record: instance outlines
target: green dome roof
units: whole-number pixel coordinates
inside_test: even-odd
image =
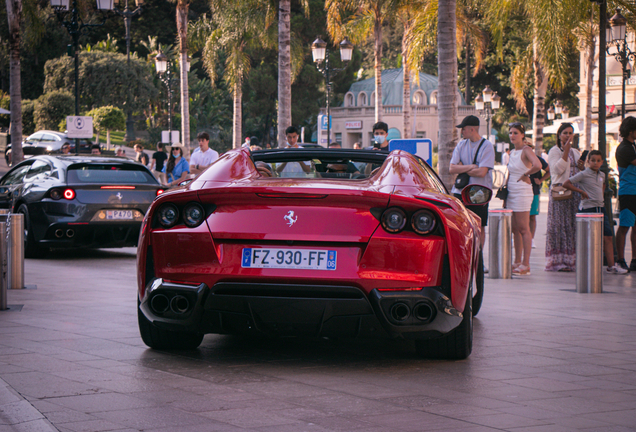
[[[402,105],[403,91],[403,68],[387,69],[382,71],[382,105]],[[420,72],[419,75],[419,85],[414,78],[411,81],[411,99],[417,90],[422,90],[426,95],[429,102],[432,93],[438,89],[438,77]],[[349,90],[354,96],[357,102],[359,93],[365,92],[370,101],[371,94],[375,91],[375,78],[370,78],[352,84]],[[465,104],[463,96],[460,103]]]

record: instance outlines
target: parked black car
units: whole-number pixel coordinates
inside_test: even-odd
[[[30,257],[42,256],[51,248],[100,247],[121,247],[136,246],[142,221],[147,210],[157,195],[163,192],[162,187],[148,169],[142,165],[124,158],[95,156],[51,156],[43,155],[33,157],[19,163],[0,179],[0,208],[10,208],[12,212],[24,214],[25,234],[25,256]]]
[[[75,153],[75,139],[67,137],[66,133],[44,130],[36,132],[25,139],[22,144],[23,152],[26,159],[36,155],[51,154],[59,154],[63,144],[69,144],[71,149],[71,153]],[[80,153],[91,154],[92,141],[85,139],[80,139]],[[8,144],[5,150],[5,160],[8,166],[12,165],[12,156],[11,144]]]

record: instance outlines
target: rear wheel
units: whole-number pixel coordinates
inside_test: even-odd
[[[435,339],[428,339],[416,340],[415,344],[418,354],[426,358],[436,359],[459,360],[465,359],[471,354],[472,348],[473,332],[471,304],[472,306],[472,296],[467,294],[466,304],[463,313],[463,318],[459,326],[442,337]]]
[[[479,259],[475,281],[475,285],[472,302],[472,315],[476,316],[480,309],[482,304],[484,293],[484,284],[485,286],[484,274],[483,253],[481,250],[479,254]]]
[[[46,255],[48,250],[39,245],[35,239],[27,206],[23,204],[18,207],[18,213],[22,214],[24,217],[23,221],[24,225],[24,240],[25,244],[24,249],[24,253],[26,258],[40,258]]]
[[[204,335],[199,333],[185,332],[177,332],[169,331],[158,328],[151,323],[140,310],[138,301],[138,323],[141,337],[145,344],[151,348],[155,349],[172,350],[187,350],[196,349],[202,342]]]

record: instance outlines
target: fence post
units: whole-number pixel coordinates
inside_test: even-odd
[[[602,293],[603,240],[603,226],[604,218],[603,214],[583,213],[576,213],[576,287],[578,293]]]
[[[489,235],[489,277],[493,279],[512,279],[512,247],[511,242],[512,238],[511,229],[512,210],[501,209],[503,210],[490,210],[488,223]]]

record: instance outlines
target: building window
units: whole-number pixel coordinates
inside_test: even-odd
[[[358,96],[358,106],[367,106],[367,96],[365,92],[360,92],[360,94]]]
[[[426,105],[426,97],[425,93],[420,90],[419,90],[414,93],[413,98],[413,104],[418,106],[422,105]]]
[[[369,104],[371,106],[375,106],[375,93],[374,91],[371,95],[370,101]]]
[[[342,133],[335,133],[335,141],[339,143],[342,143]]]
[[[431,94],[430,103],[432,105],[437,105],[437,95],[438,95],[437,91],[435,91]]]
[[[424,131],[419,131],[416,133],[416,137],[417,139],[426,138],[426,132]]]
[[[348,93],[345,98],[345,107],[350,107],[355,106],[354,103],[354,99],[353,94],[349,93]]]

